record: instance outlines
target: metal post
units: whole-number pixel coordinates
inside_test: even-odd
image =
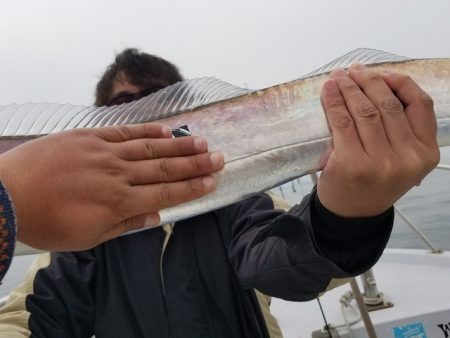
[[[349,282],[355,299],[358,306],[361,317],[364,323],[365,328],[369,338],[377,338],[374,328],[366,307],[362,296],[355,278],[351,278]]]
[[[378,290],[374,275],[372,269],[371,269],[361,275],[361,280],[363,285],[364,291],[364,303],[368,305],[377,305],[383,303],[383,298],[379,291]]]

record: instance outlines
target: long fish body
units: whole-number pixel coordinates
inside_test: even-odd
[[[438,128],[438,142],[440,146],[450,146],[450,59],[410,59],[370,49],[358,49],[297,80],[260,90],[250,90],[237,87],[213,78],[194,79],[178,83],[138,101],[113,107],[88,107],[42,103],[36,104],[12,105],[0,108],[0,153],[32,138],[67,129],[156,121],[168,124],[174,128],[187,124],[192,134],[205,136],[211,149],[221,149],[225,158],[225,167],[217,176],[218,182],[216,191],[200,199],[160,211],[161,224],[173,222],[225,206],[235,202],[253,192],[264,191],[292,179],[321,170],[326,162],[325,154],[331,143],[330,131],[320,101],[322,87],[332,69],[340,67],[346,67],[355,62],[361,62],[377,69],[408,74],[434,99]]]

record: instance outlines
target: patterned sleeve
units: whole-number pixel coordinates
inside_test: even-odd
[[[16,232],[15,215],[13,205],[8,193],[0,180],[0,284],[8,269],[11,263],[13,255],[15,245],[16,237]]]

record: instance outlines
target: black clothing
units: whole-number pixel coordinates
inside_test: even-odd
[[[332,214],[323,208],[314,193],[287,212],[274,209],[272,198],[265,194],[256,194],[231,206],[178,222],[164,251],[165,232],[157,228],[114,239],[89,250],[75,253],[53,253],[50,266],[39,271],[35,277],[33,294],[27,296],[26,307],[30,313],[29,326],[33,337],[91,337],[94,333],[97,338],[128,337],[189,337],[196,338],[269,337],[253,288],[269,295],[295,301],[310,300],[326,289],[331,279],[357,275],[369,269],[380,257],[389,237],[393,222],[393,208],[379,216],[365,219],[345,219]]]

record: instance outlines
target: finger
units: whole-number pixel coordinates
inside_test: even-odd
[[[170,127],[162,124],[156,123],[143,123],[145,124],[127,125],[120,125],[103,127],[99,128],[95,128],[91,129],[93,133],[102,139],[109,142],[122,142],[131,140],[135,139],[148,138],[160,138],[171,137],[171,131]]]
[[[408,120],[404,112],[403,105],[386,83],[380,73],[368,69],[364,66],[359,64],[350,67],[349,72],[350,77],[357,83],[369,100],[373,103],[380,113],[381,118],[385,131],[389,143],[394,150],[399,150],[412,140],[414,136]]]
[[[152,160],[127,162],[127,175],[129,182],[133,185],[137,185],[167,182],[173,182],[183,180],[208,174],[215,172],[223,168],[224,164],[224,160],[223,155],[219,152],[213,152],[189,156],[179,157],[164,158]]]
[[[360,142],[358,134],[352,118],[345,104],[344,98],[343,98],[335,81],[331,79],[326,82],[323,87],[321,98],[322,105],[327,116],[329,125],[332,131],[333,139],[333,146],[337,153],[345,154],[348,151],[353,154],[358,154],[363,152],[362,144]]]
[[[127,206],[130,215],[135,215],[151,213],[169,207],[199,198],[212,191],[216,188],[216,178],[209,175],[182,181],[158,184],[140,185],[132,186],[131,197]]]
[[[188,137],[172,138],[145,138],[118,143],[115,144],[119,157],[125,160],[132,161],[146,159],[154,159],[166,157],[185,156],[206,152],[208,149],[207,141],[201,137],[186,136]]]
[[[411,127],[415,136],[423,143],[430,146],[434,146],[436,143],[436,134],[437,130],[435,113],[434,111],[432,98],[416,83],[408,76],[399,74],[384,74],[383,77],[386,82],[395,93],[405,107],[405,113]]]
[[[126,220],[110,228],[107,232],[103,233],[101,238],[100,243],[117,237],[129,232],[150,228],[158,226],[160,222],[160,218],[158,212],[148,213],[150,214],[139,215]]]
[[[376,154],[383,153],[390,148],[381,118],[378,110],[362,91],[358,84],[350,78],[345,70],[339,69],[332,72],[331,76],[334,78],[343,97],[346,105],[353,119],[360,139],[363,147],[367,154]]]

